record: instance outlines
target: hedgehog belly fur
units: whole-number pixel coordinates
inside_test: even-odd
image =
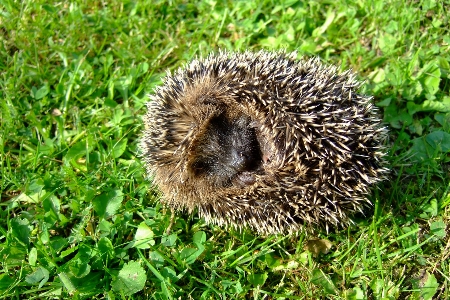
[[[238,53],[219,52],[204,59],[196,59],[183,68],[165,77],[163,85],[155,89],[144,118],[145,127],[140,146],[147,170],[163,194],[163,202],[174,209],[192,211],[197,210],[208,222],[239,228],[248,227],[261,234],[293,232],[314,226],[330,227],[348,225],[351,216],[370,204],[367,196],[374,185],[385,177],[386,173],[382,143],[387,134],[369,97],[356,93],[361,84],[350,71],[338,74],[336,67],[322,65],[318,59],[296,60],[296,53],[261,51]]]

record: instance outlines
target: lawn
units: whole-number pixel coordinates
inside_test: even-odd
[[[0,0],[0,185],[0,299],[225,299],[450,299],[450,99],[450,1],[425,0],[243,1],[82,1]],[[235,51],[269,49],[297,50],[300,56],[320,58],[324,63],[337,65],[341,71],[353,69],[365,83],[360,92],[372,95],[390,132],[387,144],[390,179],[379,184],[370,197],[374,207],[364,216],[356,216],[351,227],[288,235],[258,236],[248,230],[240,231],[208,225],[196,215],[175,214],[161,205],[159,193],[147,177],[138,154],[138,145],[148,96],[169,70],[175,70],[196,57],[202,57],[220,49]]]

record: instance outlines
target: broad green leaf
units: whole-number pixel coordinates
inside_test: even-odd
[[[181,260],[185,260],[186,264],[191,264],[195,262],[199,256],[203,253],[204,249],[205,249],[203,245],[197,243],[195,244],[196,248],[187,247],[183,249],[180,253],[179,257]]]
[[[242,284],[238,281],[235,285],[234,287],[235,293],[239,294],[243,292],[244,288],[243,289]]]
[[[436,293],[439,287],[439,285],[434,275],[432,274],[427,273],[427,277],[422,287],[421,288],[421,298],[425,300],[431,300]]]
[[[222,279],[221,284],[224,288],[225,290],[230,287],[232,287],[235,283],[235,282],[228,280],[223,280]]]
[[[414,133],[418,135],[418,136],[422,136],[423,132],[423,127],[421,123],[418,120],[414,119],[413,122],[408,128],[412,134],[413,133]]]
[[[170,266],[162,268],[161,273],[161,275],[167,280],[165,281],[171,282],[175,282],[179,280],[174,269]]]
[[[46,193],[46,191],[45,190],[41,190],[37,192],[22,193],[18,196],[15,199],[20,202],[32,204],[36,204],[41,202],[43,197]]]
[[[314,269],[312,273],[312,275],[311,282],[316,285],[320,286],[324,289],[325,293],[330,294],[336,295],[337,294],[337,290],[329,275],[325,274],[322,270],[318,269]]]
[[[393,116],[391,112],[389,117],[390,119],[385,121],[390,122],[391,126],[395,128],[400,129],[404,126],[408,126],[412,124],[413,120],[412,116],[407,112],[402,110],[403,111],[396,112]],[[389,114],[385,114],[386,118]]]
[[[52,224],[53,224],[59,220],[60,205],[60,201],[55,195],[51,195],[47,197],[41,202],[45,211],[45,215],[44,219],[47,223]]]
[[[430,95],[435,95],[439,89],[440,79],[441,74],[440,69],[437,64],[439,63],[433,62],[424,67],[426,70],[423,75],[425,77],[423,81],[424,88],[426,93]]]
[[[431,146],[426,142],[424,137],[420,137],[412,140],[413,145],[412,145],[411,149],[412,159],[415,161],[421,161],[425,160],[429,158],[433,152],[433,150]]]
[[[183,248],[179,255],[179,257],[181,260],[185,260],[187,264],[190,264],[194,262],[198,256],[194,254],[196,254],[198,249],[189,247]]]
[[[386,75],[384,69],[380,68],[377,68],[377,69],[371,72],[368,76],[374,83],[377,83],[384,82]]]
[[[66,272],[62,272],[58,274],[58,276],[65,289],[70,293],[74,293],[76,290],[76,288],[74,284],[71,279]]]
[[[163,235],[163,237],[161,239],[161,244],[167,247],[173,247],[175,244],[177,239],[177,235],[178,234],[174,233],[168,236]]]
[[[420,291],[415,291],[412,295],[412,299],[431,300],[432,300],[434,295],[436,294],[437,290],[439,287],[439,285],[434,275],[427,272],[423,272],[418,280],[414,280],[413,282],[413,286],[414,288],[419,290]]]
[[[98,242],[97,244],[97,248],[102,258],[105,259],[110,258],[114,256],[114,247],[110,239],[106,237],[102,237]]]
[[[424,0],[422,5],[421,8],[424,12],[428,12],[431,8],[432,10],[436,5],[436,0]]]
[[[41,266],[32,273],[27,275],[24,280],[28,283],[33,285],[39,283],[38,289],[39,288],[40,288],[48,281],[49,277],[49,271],[43,267]]]
[[[71,146],[70,148],[64,157],[65,160],[68,161],[79,158],[85,156],[87,156],[94,148],[94,143],[92,139],[85,139],[87,140],[80,141]]]
[[[391,19],[387,25],[386,24],[385,31],[389,33],[394,34],[398,32],[398,22],[393,20],[392,21]]]
[[[440,152],[444,152],[445,153],[450,151],[450,133],[442,132],[444,131],[434,131],[426,136],[426,140],[433,148]]]
[[[203,244],[206,240],[206,235],[203,231],[199,231],[194,234],[193,240],[194,242],[194,247],[190,246],[187,247],[182,250],[179,255],[179,259],[184,260],[188,265],[191,264],[196,261],[197,258],[202,254],[205,249],[204,245]]]
[[[103,193],[95,198],[93,201],[94,209],[98,215],[102,218],[107,218],[113,216],[120,207],[123,200],[123,192],[119,189],[113,189]]]
[[[61,236],[52,236],[50,239],[50,245],[55,252],[59,252],[66,248],[67,247],[69,242],[68,239]]]
[[[359,287],[353,287],[355,288],[346,291],[345,294],[345,299],[350,300],[363,300],[367,299],[363,290]]]
[[[122,139],[113,145],[112,154],[113,157],[115,158],[119,158],[125,151],[127,147],[128,139],[126,138],[124,138]]]
[[[30,250],[28,259],[30,266],[36,266],[37,258],[37,250],[34,246],[33,248],[30,249],[32,250]]]
[[[417,112],[431,111],[442,112],[447,113],[445,112],[450,112],[450,97],[445,96],[447,97],[443,97],[442,101],[431,100],[427,100],[423,101],[424,102],[420,104],[416,104],[413,102],[408,102],[407,105],[408,110],[409,114],[413,115]]]
[[[30,232],[29,221],[26,219],[15,218],[10,220],[10,227],[13,238],[14,236],[21,243],[28,248],[30,243],[29,239],[30,237]]]
[[[113,224],[107,220],[104,219],[99,222],[97,227],[100,232],[104,234],[110,233],[113,227]]]
[[[259,286],[263,286],[266,281],[268,277],[268,275],[267,273],[264,273],[260,274],[250,274],[247,279],[248,279],[249,283],[256,287]]]
[[[82,278],[86,276],[90,273],[91,269],[91,267],[88,263],[89,260],[85,261],[85,260],[78,259],[74,259],[70,261],[69,268],[73,276],[75,276],[77,278]]]
[[[114,82],[114,87],[120,92],[122,97],[123,97],[124,101],[127,101],[128,99],[128,91],[130,86],[132,82],[132,78],[130,75],[128,76],[121,77]]]
[[[425,136],[417,138],[412,140],[413,144],[411,149],[411,153],[414,159],[418,161],[425,160],[431,158],[440,153],[446,153],[450,151],[450,134],[443,131],[435,131]]]
[[[152,251],[148,253],[148,258],[155,267],[158,268],[162,267],[164,265],[165,261],[164,257],[158,252],[156,251]]]
[[[201,231],[199,231],[195,233],[193,237],[193,242],[195,243],[204,244],[206,240],[206,236],[205,232]]]
[[[450,113],[442,114],[437,113],[434,117],[437,122],[442,126],[445,131],[450,132]],[[450,103],[450,100],[449,101]]]
[[[62,251],[61,252],[60,258],[62,258],[67,257],[67,256],[72,254],[78,251],[79,247],[80,246],[73,246],[75,247],[71,247]]]
[[[446,225],[442,220],[440,217],[439,219],[435,221],[430,224],[430,229],[431,233],[435,235],[440,238],[445,238],[446,234]]]
[[[145,222],[141,222],[138,226],[137,230],[136,231],[133,246],[139,249],[147,249],[154,245],[155,245],[154,236],[154,234],[152,230]]]
[[[395,36],[388,33],[383,33],[385,34],[380,35],[377,40],[378,41],[378,45],[381,51],[386,54],[390,52],[395,48],[397,41],[396,37]]]
[[[2,114],[1,113],[2,124],[2,128],[12,128],[13,124],[13,116],[16,115],[15,107],[5,99],[1,99],[0,102],[0,107]]]
[[[375,297],[375,299],[398,299],[399,291],[400,293],[398,286],[396,286],[393,282],[386,279],[374,278],[369,284],[369,285],[372,290]]]
[[[431,199],[430,202],[422,206],[422,211],[424,212],[420,214],[420,218],[421,217],[425,219],[430,219],[428,218],[437,216],[438,212],[438,204],[436,199]]]
[[[50,90],[48,85],[45,85],[37,89],[34,87],[32,87],[31,93],[32,97],[36,100],[39,100],[43,98],[48,94]]]
[[[409,100],[408,103],[408,104],[413,101],[422,94],[423,90],[423,88],[421,82],[417,80],[418,81],[414,81],[404,88],[402,92],[402,96],[406,99]]]
[[[282,264],[282,260],[280,257],[276,257],[273,253],[266,253],[264,257],[266,263],[269,268],[274,268],[279,266]]]
[[[384,99],[383,100],[376,103],[376,106],[381,107],[385,107],[389,106],[392,100],[393,99],[389,97]]]
[[[6,274],[0,274],[0,291],[4,291],[10,287],[14,282],[14,279],[9,276]]]
[[[125,264],[111,284],[113,290],[117,292],[122,293],[127,296],[129,296],[135,293],[140,291],[144,288],[146,280],[146,275],[145,270],[141,267],[139,263],[135,261],[131,261]]]

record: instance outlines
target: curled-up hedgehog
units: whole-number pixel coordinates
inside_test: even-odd
[[[356,93],[361,84],[350,71],[338,74],[336,67],[322,65],[318,59],[296,60],[297,53],[259,51],[239,53],[220,52],[205,59],[196,59],[183,68],[165,77],[163,85],[156,88],[147,105],[148,110],[144,118],[145,129],[141,141],[142,156],[149,174],[162,193],[163,203],[176,210],[197,211],[207,222],[239,228],[248,227],[261,234],[294,232],[304,228],[341,226],[349,224],[352,215],[370,205],[367,196],[375,184],[385,177],[383,142],[386,132],[369,97]]]

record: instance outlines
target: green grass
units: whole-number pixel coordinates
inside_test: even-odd
[[[0,236],[0,297],[10,299],[68,299],[221,299],[446,299],[450,298],[450,236],[446,228],[450,221],[450,39],[449,2],[428,0],[408,1],[353,0],[315,1],[202,1],[189,3],[181,1],[65,1],[61,2],[0,0],[0,97],[1,109],[0,156],[1,161]],[[146,179],[137,149],[147,95],[159,84],[166,71],[178,68],[197,55],[206,55],[221,48],[232,50],[281,49],[298,50],[301,55],[318,56],[324,61],[355,70],[366,82],[362,92],[373,95],[391,131],[387,146],[393,175],[372,194],[374,209],[348,229],[304,235],[258,237],[247,231],[241,232],[207,225],[196,216],[176,215],[169,233],[165,231],[171,222],[171,213],[159,203],[157,194]]]

